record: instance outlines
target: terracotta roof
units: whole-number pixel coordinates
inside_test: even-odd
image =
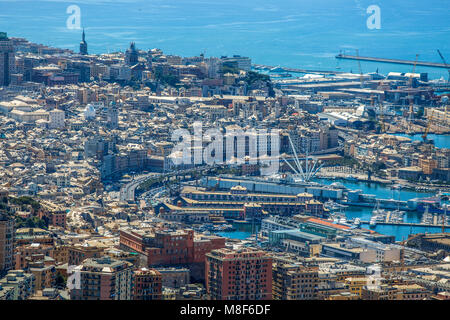
[[[317,218],[311,218],[307,220],[307,222],[311,222],[324,225],[335,228],[339,229],[348,230],[350,229],[350,227],[337,224],[329,222],[325,220]]]

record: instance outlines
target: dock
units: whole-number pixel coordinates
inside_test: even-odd
[[[358,60],[376,62],[395,64],[412,65],[429,67],[440,68],[450,69],[448,65],[441,63],[421,61],[404,60],[396,59],[381,58],[371,57],[355,56],[351,55],[339,54],[336,56],[336,60],[337,59]]]
[[[396,222],[378,222],[375,224],[380,225],[386,225],[399,226],[418,227],[425,227],[438,228],[442,228],[442,224],[432,224],[416,223]],[[366,221],[360,220],[361,224],[370,224],[370,221]],[[447,228],[450,228],[450,225],[446,225],[443,227]]]

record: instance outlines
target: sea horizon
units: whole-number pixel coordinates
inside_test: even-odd
[[[0,30],[8,32],[8,36],[25,38],[29,41],[55,47],[69,49],[77,52],[83,27],[85,29],[89,52],[95,54],[124,51],[129,47],[130,42],[135,42],[138,49],[147,50],[158,47],[167,54],[193,56],[203,53],[207,56],[227,56],[238,55],[251,57],[252,63],[297,68],[359,72],[358,62],[334,59],[341,52],[354,55],[357,49],[361,56],[413,60],[419,54],[418,60],[442,63],[437,48],[450,60],[450,29],[448,25],[447,3],[442,0],[433,0],[411,6],[409,1],[365,0],[346,1],[336,0],[319,0],[312,3],[304,0],[260,1],[251,0],[244,2],[233,0],[223,3],[216,1],[186,0],[182,2],[174,0],[164,1],[122,0],[118,1],[102,0],[81,1],[53,0],[0,0]],[[385,74],[392,72],[412,72],[413,66],[361,61],[362,73],[379,72]],[[375,3],[381,9],[381,29],[369,29],[367,25],[367,8]],[[80,29],[68,29],[66,24],[70,15],[66,11],[71,4],[80,7]],[[431,79],[448,78],[448,72],[443,68],[430,68],[417,66],[415,72],[428,72]]]

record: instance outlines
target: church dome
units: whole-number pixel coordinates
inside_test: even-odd
[[[85,109],[84,112],[84,116],[86,120],[95,118],[96,114],[96,111],[93,105],[89,104],[88,104]]]

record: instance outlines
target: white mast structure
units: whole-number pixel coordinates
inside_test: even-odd
[[[294,172],[294,178],[296,177],[300,179],[301,181],[306,182],[310,182],[321,168],[325,164],[319,164],[319,160],[315,157],[309,157],[309,150],[308,146],[306,149],[305,166],[305,170],[303,170],[303,161],[299,160],[296,149],[289,135],[288,136],[289,142],[293,152],[294,156],[294,160],[296,167],[295,169],[284,157],[283,159]],[[313,164],[311,167],[308,160],[313,159]]]

